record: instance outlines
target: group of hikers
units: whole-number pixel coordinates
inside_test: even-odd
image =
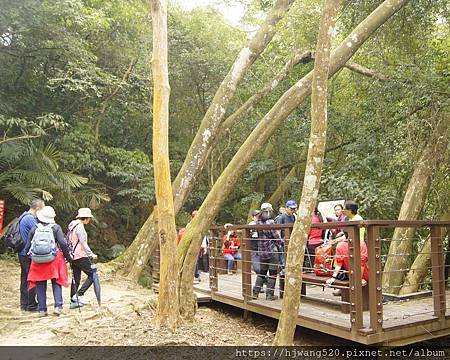
[[[67,263],[71,265],[73,276],[71,284],[70,308],[78,308],[85,305],[83,296],[93,282],[93,276],[92,261],[97,258],[88,245],[87,235],[85,227],[91,220],[93,216],[90,208],[80,208],[76,217],[68,226],[67,232],[64,233],[61,226],[55,222],[56,213],[53,207],[45,205],[44,201],[40,199],[35,199],[31,202],[29,210],[20,215],[13,227],[17,229],[17,233],[10,229],[5,236],[10,237],[9,246],[14,248],[18,253],[21,271],[20,286],[20,306],[22,311],[38,312],[40,317],[48,315],[46,298],[47,280],[51,280],[54,300],[54,315],[60,315],[63,310],[62,286],[69,287]],[[87,277],[80,289],[81,275],[83,271]]]
[[[266,300],[273,300],[279,299],[274,293],[277,276],[284,281],[286,230],[269,229],[251,230],[251,257],[252,269],[257,275],[253,290],[253,298],[257,300],[259,293],[264,292],[262,285],[266,285]],[[311,228],[306,246],[303,271],[313,272],[316,264],[315,253],[326,245],[330,252],[334,249],[334,261],[322,274],[329,277],[326,282],[330,287],[335,280],[348,280],[349,260],[348,233],[339,228],[335,228],[327,231]],[[252,212],[253,219],[248,225],[292,224],[296,221],[297,203],[293,200],[288,200],[284,207],[280,208],[280,213],[277,217],[273,218],[274,209],[270,203],[263,203],[259,209]],[[237,231],[229,230],[223,237],[222,251],[223,257],[227,263],[227,273],[231,275],[235,261],[242,258],[239,251],[240,241]],[[334,216],[326,220],[336,222],[364,220],[358,213],[358,204],[348,199],[343,205],[337,204],[334,208]],[[366,285],[368,280],[368,269],[367,264],[368,258],[367,247],[364,240],[365,228],[360,228],[360,241],[362,286]],[[312,219],[312,224],[318,224],[325,221],[316,207]],[[340,296],[340,289],[334,289],[333,295]],[[226,224],[226,229],[232,224]]]

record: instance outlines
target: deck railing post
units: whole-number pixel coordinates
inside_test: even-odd
[[[368,256],[369,278],[368,287],[369,285],[369,301],[370,323],[370,328],[377,333],[382,331],[383,321],[382,287],[381,255],[381,251],[380,228],[377,226],[368,226],[367,230],[368,238]]]
[[[350,265],[349,278],[350,308],[350,315],[352,332],[356,332],[363,327],[363,302],[362,295],[361,272],[360,238],[360,234],[358,225],[350,227],[348,243],[349,247],[349,261]]]
[[[242,296],[244,297],[244,301],[246,302],[251,299],[252,290],[251,287],[251,234],[250,229],[245,229],[243,242],[242,243]]]
[[[210,267],[210,285],[211,293],[217,292],[218,288],[218,273],[217,269],[218,263],[217,256],[218,258],[218,246],[219,232],[217,229],[213,229],[215,230],[212,230],[212,240],[210,244],[210,254],[211,254],[210,258],[211,262]]]
[[[251,233],[250,229],[244,229],[244,238],[242,244],[242,295],[244,299],[244,319],[247,319],[251,316],[247,308],[247,303],[251,300],[252,294],[251,264]]]
[[[434,304],[434,315],[444,322],[445,320],[446,305],[445,292],[444,263],[441,227],[434,225],[431,228],[431,255],[432,277],[432,293]]]

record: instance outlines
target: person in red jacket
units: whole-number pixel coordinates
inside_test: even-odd
[[[307,247],[305,256],[304,260],[304,264],[306,264],[305,270],[309,272],[314,270],[315,252],[317,247],[323,244],[322,229],[317,229],[311,228],[308,236]],[[312,219],[312,224],[318,224],[323,222],[323,217],[316,206]]]
[[[331,278],[330,278],[325,282],[330,286],[336,279],[341,280],[348,280],[348,272],[350,271],[349,252],[348,237],[347,233],[343,232],[338,235],[340,236],[333,240],[332,241],[337,243],[336,247],[334,271]],[[364,239],[360,239],[361,272],[362,281],[362,285],[365,286],[369,279],[369,270],[367,265],[368,257],[368,251],[367,246]],[[333,295],[337,296],[341,294],[340,288],[333,291]]]
[[[235,259],[236,260],[241,260],[241,254],[237,251],[240,247],[240,240],[238,236],[234,230],[229,230],[225,236],[224,234],[223,241],[223,247],[222,247],[224,258],[227,262],[227,273],[232,274]],[[225,224],[225,230],[233,224]]]

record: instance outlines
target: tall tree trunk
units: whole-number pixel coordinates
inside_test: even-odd
[[[334,29],[340,0],[325,0],[318,38],[313,78],[311,101],[311,129],[308,153],[301,198],[299,205],[298,217],[290,238],[286,264],[286,276],[288,280],[285,284],[285,290],[280,317],[276,334],[273,344],[278,346],[287,345],[292,345],[298,316],[298,310],[300,303],[300,295],[302,280],[302,272],[304,253],[304,248],[307,242],[311,221],[317,201],[320,185],[320,181],[326,145],[327,119],[327,84],[330,61],[331,39]]]
[[[218,212],[224,201],[243,172],[248,164],[285,118],[311,94],[311,72],[299,81],[284,94],[258,124],[243,144],[215,183],[183,237],[183,241],[179,244],[177,251],[182,277],[180,283],[180,306],[184,314],[189,317],[194,315],[192,278],[195,268],[196,256],[199,250],[202,239]],[[409,0],[386,0],[355,28],[349,36],[333,51],[330,62],[329,77],[333,76],[337,71],[341,69],[367,39],[384,23],[401,8],[407,4]]]
[[[178,299],[178,275],[172,271],[177,267],[176,249],[177,245],[177,238],[170,172],[168,135],[169,121],[169,102],[170,90],[168,74],[167,16],[167,0],[151,0],[151,7],[153,30],[153,50],[152,69],[154,90],[153,95],[153,157],[156,201],[157,205],[158,231],[160,246],[160,280],[157,316],[158,323],[173,330],[177,328],[180,318]]]
[[[431,181],[431,177],[439,163],[440,155],[447,146],[448,138],[447,134],[448,122],[448,118],[444,117],[433,130],[429,140],[421,156],[417,162],[415,169],[410,179],[399,214],[398,220],[417,220],[424,206]],[[413,239],[415,232],[415,228],[395,228],[383,274],[383,290],[388,293],[394,294],[398,294],[402,285],[406,270],[409,265],[409,255],[413,247]],[[401,254],[407,254],[403,256],[397,256]]]
[[[247,218],[247,223],[252,221],[252,214],[255,209],[259,209],[260,204],[265,192],[265,175],[258,175],[255,184],[255,188],[254,195],[257,195],[257,198],[253,199],[250,206],[249,211]],[[264,150],[262,158],[265,160],[270,158],[274,148],[273,144],[269,142]]]
[[[249,42],[247,47],[243,48],[226,76],[219,87],[202,121],[181,168],[173,184],[175,215],[182,207],[205,163],[211,147],[215,144],[215,139],[218,134],[220,125],[239,84],[240,84],[249,68],[265,49],[272,39],[276,32],[276,26],[287,12],[293,0],[277,0],[268,16],[255,35]],[[132,279],[137,280],[143,268],[147,263],[157,244],[157,238],[154,231],[156,227],[154,223],[155,216],[151,214],[129,248],[124,253],[120,258],[113,262],[113,266]]]
[[[402,286],[399,292],[399,295],[404,295],[416,292],[419,290],[420,285],[424,282],[427,272],[428,268],[431,263],[431,239],[429,235],[424,243],[422,248],[411,266],[409,271],[406,276]],[[446,213],[439,219],[442,221],[450,221],[450,209],[448,209]],[[445,229],[442,229],[442,234],[445,238]]]

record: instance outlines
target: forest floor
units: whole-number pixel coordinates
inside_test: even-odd
[[[125,279],[116,276],[112,277],[102,272],[100,264],[99,268],[102,291],[102,307],[97,305],[93,289],[89,289],[85,296],[88,304],[80,309],[70,309],[67,303],[69,298],[69,288],[63,288],[63,295],[65,303],[63,314],[58,317],[52,314],[53,308],[53,299],[50,282],[47,291],[48,317],[39,318],[37,313],[25,313],[20,311],[19,302],[19,290],[20,268],[18,262],[12,259],[0,258],[0,272],[4,281],[0,281],[0,345],[73,345],[77,346],[92,345],[134,345],[138,346],[189,345],[233,345],[237,346],[258,345],[270,345],[276,332],[276,321],[260,316],[253,316],[251,320],[244,321],[241,312],[222,305],[201,305],[198,309],[194,322],[184,324],[174,333],[158,327],[155,322],[155,309],[157,297],[152,290],[144,288]],[[299,329],[295,342],[300,345],[325,345],[342,344],[343,340],[329,336],[322,336],[318,333],[305,329]]]

